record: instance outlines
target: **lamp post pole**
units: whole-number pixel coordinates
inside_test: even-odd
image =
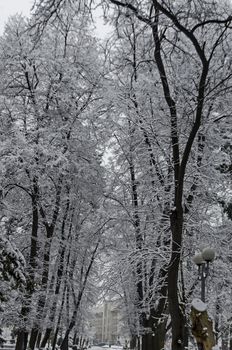
[[[209,274],[209,261],[207,261],[203,263],[200,268],[201,270],[201,275],[199,277],[201,281],[201,299],[205,304],[206,300],[206,280]]]
[[[213,328],[208,318],[207,311],[207,307],[205,303],[206,299],[206,280],[209,274],[209,263],[213,261],[215,257],[215,251],[211,248],[205,248],[200,253],[196,254],[193,258],[194,263],[198,266],[198,277],[201,282],[201,289],[200,293],[201,297],[201,301],[198,299],[194,300],[198,302],[193,303],[192,314],[192,332],[196,339],[197,343],[198,350],[202,350],[206,349],[206,343],[207,345],[207,349],[211,350],[214,344],[215,346],[215,340],[213,332]]]
[[[206,292],[205,294],[206,286],[206,280],[209,274],[209,263],[214,261],[215,255],[215,251],[211,248],[204,248],[201,253],[195,255],[193,258],[194,263],[198,266],[198,271],[199,279],[201,282],[201,299],[204,303],[206,300],[206,296],[205,298]]]
[[[201,269],[201,278],[200,276],[201,280],[201,299],[204,303],[205,301],[205,296],[206,280],[207,276],[205,274],[205,264],[202,264]]]

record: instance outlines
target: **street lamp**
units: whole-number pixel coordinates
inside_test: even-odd
[[[207,307],[205,303],[205,292],[206,280],[209,274],[209,265],[215,258],[215,250],[209,247],[205,247],[207,248],[201,249],[201,253],[196,254],[193,258],[193,262],[198,266],[198,275],[201,282],[201,300],[195,298],[192,303],[191,313],[192,327],[192,332],[197,342],[198,350],[211,349],[216,344],[215,337],[213,331],[213,324],[208,315],[207,311]]]
[[[204,303],[205,301],[205,296],[206,278],[208,277],[209,273],[209,265],[211,261],[212,263],[215,257],[215,250],[209,247],[205,247],[201,252],[201,253],[196,254],[193,258],[193,261],[198,267],[199,280],[201,281],[201,299]]]

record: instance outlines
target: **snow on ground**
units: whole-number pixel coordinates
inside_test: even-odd
[[[115,345],[110,345],[112,346],[106,345],[102,345],[104,346],[91,346],[91,350],[101,350],[106,348],[111,349],[118,350],[122,350],[123,348],[123,346]]]

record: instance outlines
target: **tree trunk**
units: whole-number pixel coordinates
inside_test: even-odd
[[[65,295],[67,286],[67,281],[64,287],[62,298],[61,305],[58,318],[57,323],[56,329],[54,335],[52,347],[52,350],[55,350],[58,334],[60,326],[62,314],[64,306],[65,299]]]
[[[137,336],[136,335],[132,335],[130,341],[130,349],[135,349],[136,347]]]
[[[141,350],[141,338],[139,335],[137,338],[137,350]]]
[[[184,330],[184,337],[183,339],[184,349],[188,349],[189,341],[189,330],[186,317],[185,316],[185,320],[184,325],[185,325]]]
[[[178,294],[178,280],[180,260],[180,251],[182,244],[182,236],[183,216],[183,212],[181,204],[172,211],[171,217],[172,243],[172,249],[171,258],[168,269],[168,294],[169,310],[171,318],[172,334],[172,350],[184,350],[185,326],[185,318],[181,309],[180,306]]]
[[[28,332],[23,330],[20,330],[17,335],[17,338],[15,350],[26,350],[27,346],[28,334]]]
[[[69,211],[70,206],[70,202],[68,198],[62,223],[61,232],[61,243],[59,259],[57,274],[57,279],[54,298],[51,309],[49,319],[51,325],[54,323],[55,315],[56,314],[57,300],[60,292],[61,284],[64,272],[64,261],[65,253],[67,245],[64,244],[66,238],[65,231],[66,223]],[[52,331],[52,327],[48,327],[45,331],[45,333],[40,347],[43,348],[46,346],[47,341],[48,341]],[[70,224],[69,229],[68,240],[71,236],[72,224],[73,226],[72,221],[73,215],[72,215]],[[69,262],[68,260],[67,264],[67,266]]]
[[[161,350],[163,349],[165,344],[166,327],[167,321],[167,317],[162,323],[161,321],[156,329],[155,328],[153,344],[154,344],[153,350],[158,349],[156,350]]]
[[[61,284],[62,279],[64,271],[64,260],[65,250],[66,246],[64,244],[61,250],[59,261],[59,265],[57,273],[57,280],[56,285],[54,298],[51,309],[49,319],[51,326],[54,322],[56,312],[57,302],[58,296],[60,292]],[[41,343],[41,348],[44,348],[46,345],[47,341],[48,341],[52,331],[52,327],[48,327],[45,332],[44,336]],[[64,242],[64,237],[62,233],[62,242]]]
[[[30,309],[31,298],[34,292],[34,282],[36,263],[37,252],[38,246],[37,247],[38,227],[38,203],[37,205],[38,197],[38,189],[37,180],[36,176],[33,179],[33,184],[32,207],[32,218],[31,241],[30,247],[29,268],[29,278],[27,283],[26,292],[27,293],[25,302],[28,306],[22,306],[21,312],[21,316],[24,320],[26,324],[28,314]],[[16,346],[16,350],[24,350],[27,345],[28,336],[28,332],[23,330],[19,330],[17,336]]]
[[[44,317],[44,310],[46,302],[47,296],[48,283],[50,263],[50,252],[52,241],[53,236],[56,224],[60,209],[60,205],[62,185],[63,176],[61,175],[59,178],[56,193],[56,198],[52,217],[52,221],[50,224],[47,222],[45,213],[42,207],[40,207],[40,214],[43,219],[43,223],[46,230],[46,239],[44,248],[43,261],[43,269],[41,283],[41,291],[42,293],[39,298],[37,308],[37,320],[36,320],[31,333],[33,335],[30,340],[31,350],[34,350],[36,339],[40,328],[40,324]],[[40,343],[41,335],[39,341]]]
[[[38,348],[40,348],[40,345],[42,334],[39,330],[37,337],[36,344],[37,349]]]
[[[78,339],[77,332],[74,333],[73,341],[73,345],[77,345],[78,343],[77,344]]]
[[[73,328],[75,324],[76,316],[75,310],[73,314],[72,320],[69,325],[68,329],[66,331],[65,336],[61,344],[60,349],[63,350],[68,350],[68,347],[69,335]]]
[[[165,342],[165,336],[166,330],[165,332],[165,327],[164,323],[162,323],[156,328],[155,332],[151,332],[143,335],[142,338],[142,350],[163,350]]]
[[[232,350],[232,338],[230,336],[229,346],[229,350]]]
[[[44,336],[40,345],[40,348],[45,348],[46,345],[49,339],[52,332],[52,328],[46,328],[46,330]]]
[[[164,339],[163,334],[159,334],[159,333],[154,334],[148,333],[149,334],[144,334],[142,337],[142,350],[162,350],[164,347]]]
[[[142,350],[161,350],[164,348],[165,340],[166,329],[167,317],[163,319],[164,307],[163,309],[163,305],[161,309],[161,307],[156,309],[157,310],[151,309],[151,315],[149,319],[150,320],[145,320],[144,325],[145,329],[148,329],[148,332],[142,335]],[[158,313],[162,310],[162,314]]]
[[[60,349],[63,350],[68,350],[69,346],[68,345],[69,334],[70,332],[67,333],[67,331],[64,339],[62,342]]]
[[[58,334],[59,330],[59,326],[57,326],[55,330],[53,341],[52,346],[52,350],[55,350],[57,341]]]
[[[29,343],[29,349],[32,350],[34,349],[36,342],[38,334],[38,329],[33,328],[31,331]]]
[[[41,286],[42,296],[41,294],[38,301],[37,310],[37,319],[35,322],[31,332],[30,342],[29,342],[31,350],[34,350],[36,344],[36,340],[39,332],[40,326],[40,322],[42,321],[43,317],[43,313],[46,302],[47,294],[48,281],[50,257],[50,251],[52,240],[53,232],[54,228],[47,227],[47,238],[45,243],[43,259],[43,268]]]

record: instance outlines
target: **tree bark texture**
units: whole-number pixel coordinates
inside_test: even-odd
[[[65,232],[66,221],[68,216],[69,208],[69,200],[68,198],[65,211],[62,224],[61,231],[61,244],[59,258],[57,274],[55,291],[54,294],[54,301],[53,301],[49,317],[49,321],[52,325],[54,322],[56,312],[57,300],[60,292],[61,284],[64,272],[64,268],[65,262],[64,263],[65,252],[67,245],[64,244],[65,242],[66,237]],[[47,327],[45,331],[45,333],[40,346],[41,348],[45,348],[46,345],[50,337],[52,331],[52,327]]]
[[[21,312],[21,316],[26,324],[27,320],[27,317],[30,311],[31,298],[34,292],[34,279],[35,275],[36,261],[38,246],[37,242],[38,234],[39,217],[38,206],[38,198],[39,194],[38,183],[38,179],[34,176],[32,183],[32,192],[31,196],[32,204],[32,219],[31,238],[30,251],[28,271],[29,271],[29,278],[27,282],[26,292],[26,296],[25,305],[22,306]],[[24,350],[27,346],[28,332],[22,329],[18,330],[16,345],[16,350]]]

